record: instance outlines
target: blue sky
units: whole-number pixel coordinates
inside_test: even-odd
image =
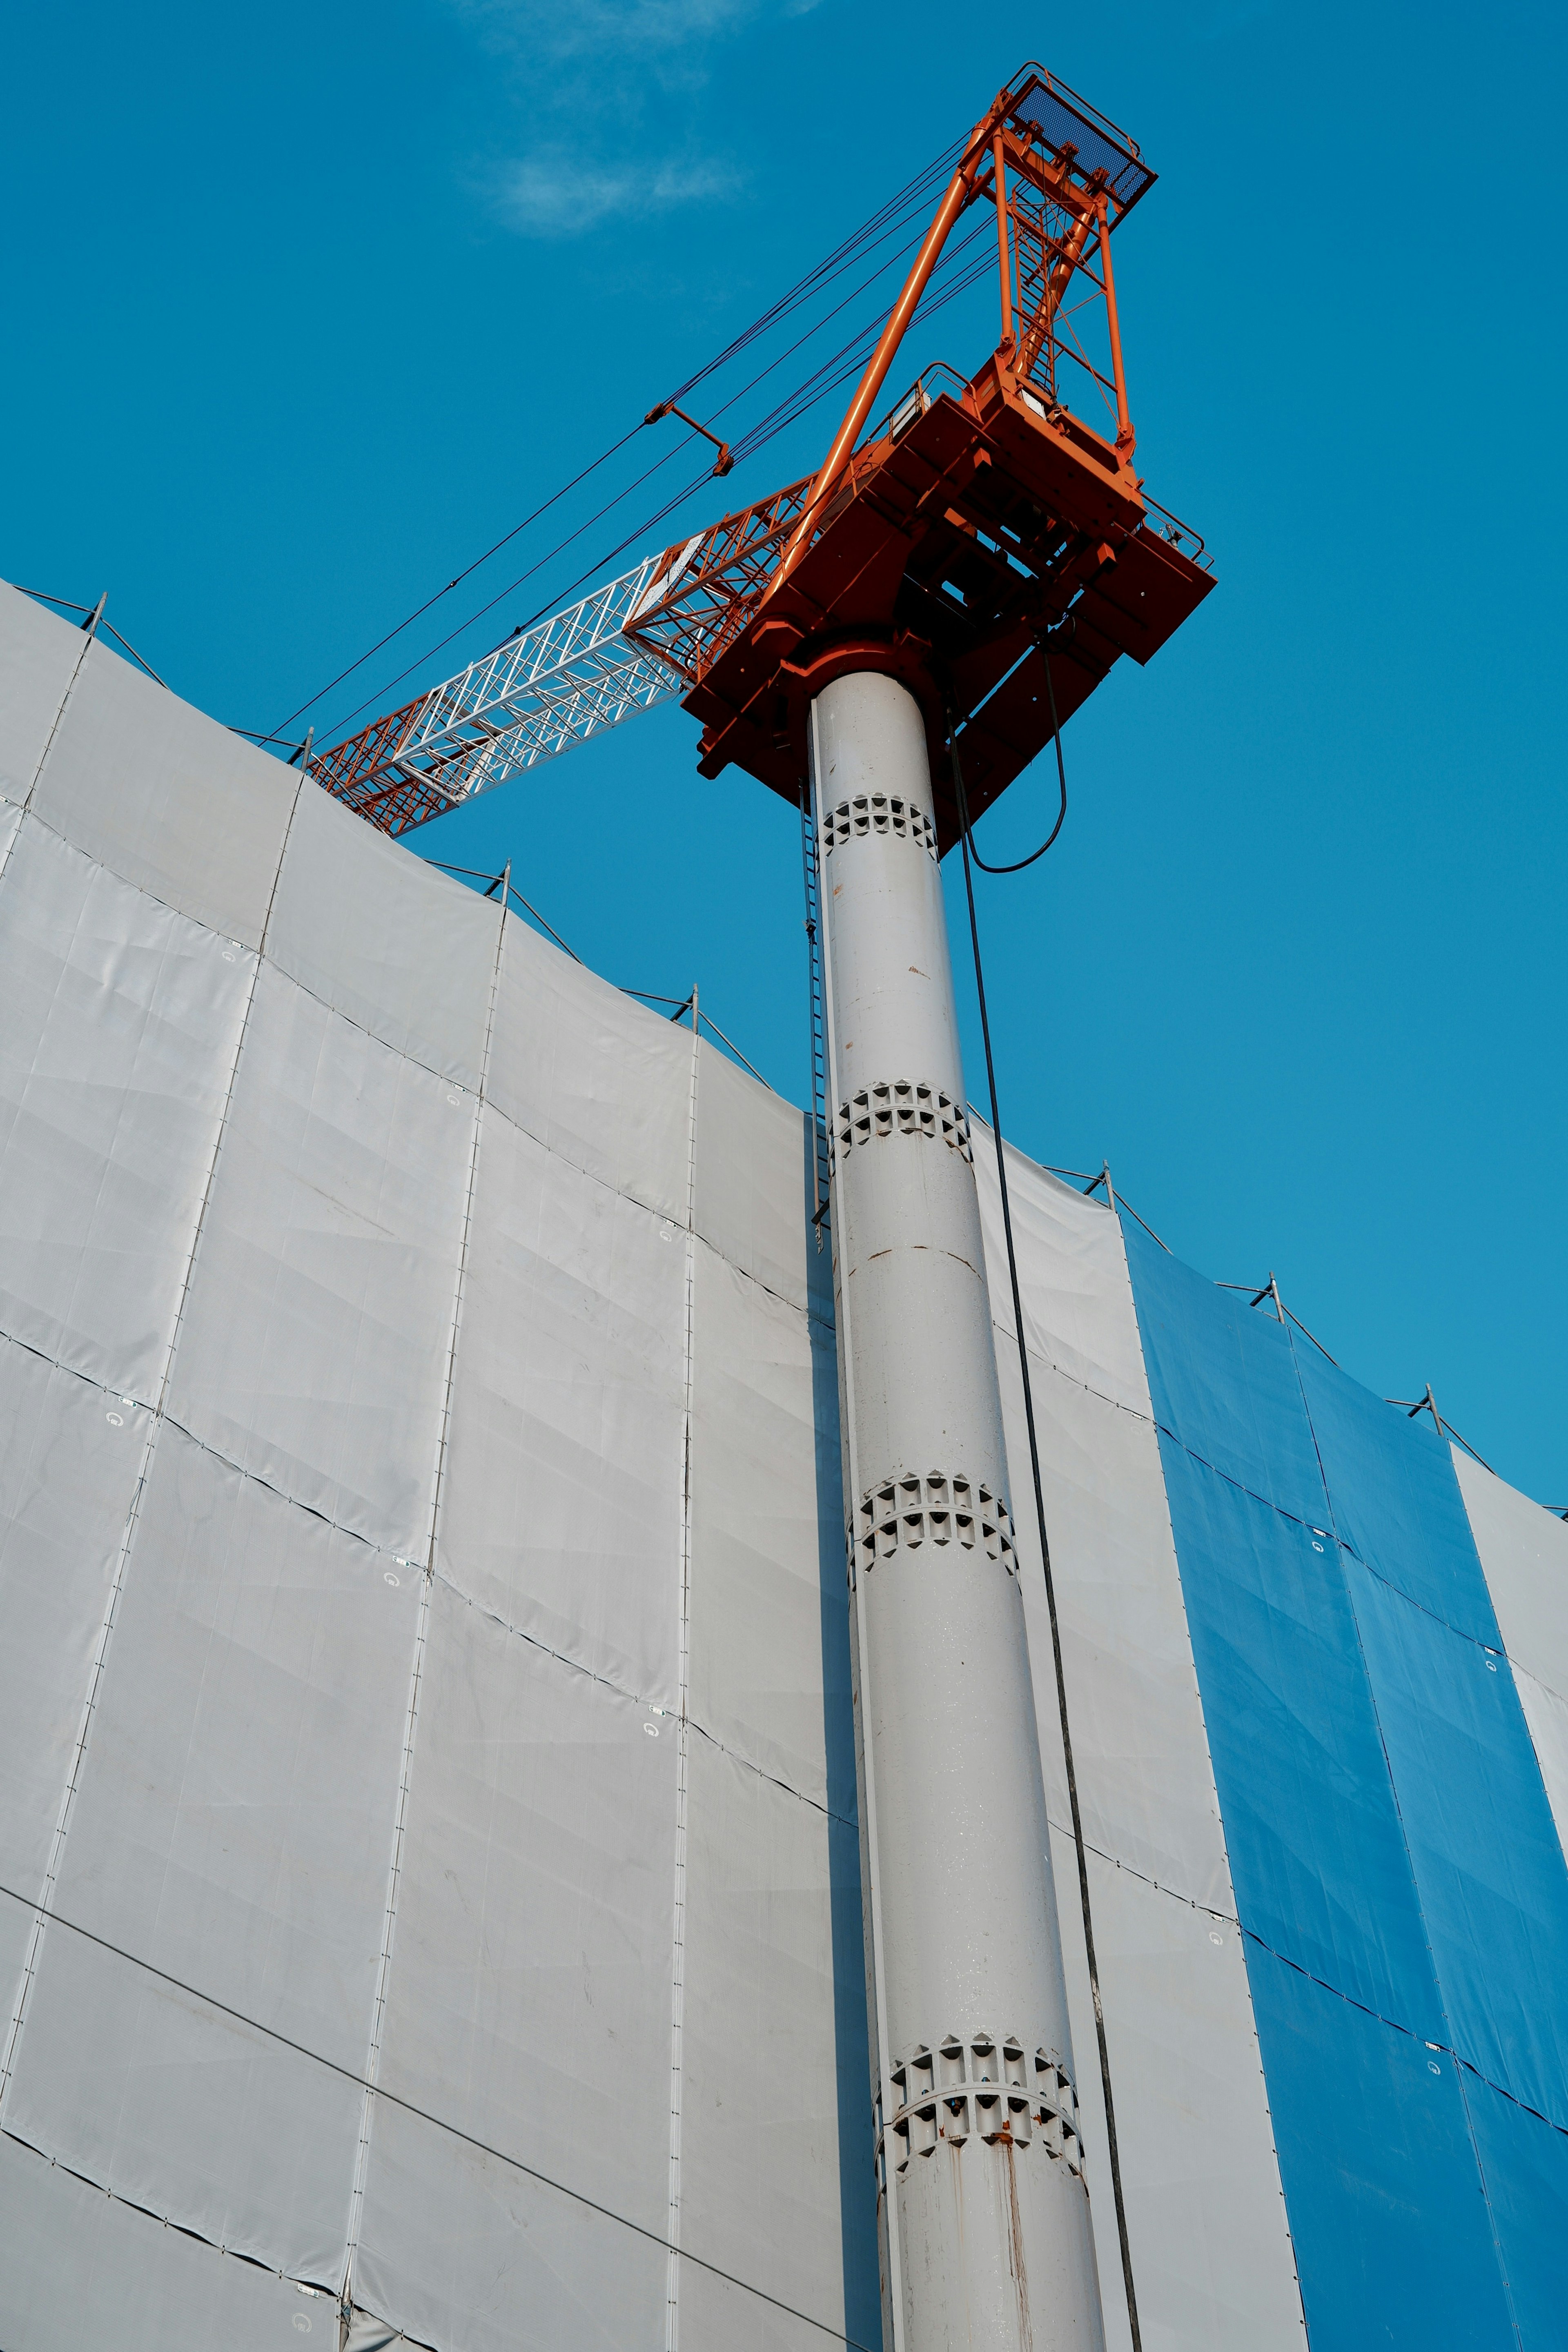
[[[1116,242],[1129,376],[1150,489],[1205,533],[1220,587],[1147,672],[1124,664],[1066,735],[1073,808],[1058,850],[1025,877],[980,884],[1006,1126],[1046,1161],[1100,1167],[1180,1254],[1217,1278],[1280,1282],[1287,1301],[1349,1370],[1384,1394],[1424,1389],[1494,1466],[1544,1501],[1568,1505],[1563,1186],[1567,845],[1562,749],[1560,9],[1297,8],[1221,0],[1050,18],[1022,7],[700,0],[276,2],[262,16],[168,5],[137,12],[86,3],[11,18],[4,573],[109,613],[176,690],[231,723],[268,730],[623,432],[968,124],[1021,58],[1037,54],[1133,132],[1161,180]],[[503,790],[417,837],[428,854],[493,869],[502,863],[584,958],[620,982],[702,998],[771,1081],[802,1099],[806,1055],[797,829],[790,812],[742,775],[695,776],[693,724],[671,706]],[[535,530],[353,681],[380,709],[484,648],[601,551],[592,532],[398,687],[382,686],[554,543]],[[810,467],[836,418],[820,410],[689,509],[693,522]],[[1050,797],[1037,767],[982,830],[994,857],[1034,844]],[[988,312],[954,308],[910,355],[976,366],[994,336]]]

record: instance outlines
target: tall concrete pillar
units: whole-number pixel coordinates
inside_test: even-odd
[[[922,723],[916,701],[892,678],[861,672],[830,684],[812,704],[813,785],[818,826],[835,1144],[833,1215],[868,1965],[877,2067],[887,2338],[898,2352],[1101,2352],[1102,2336],[987,1292]]]

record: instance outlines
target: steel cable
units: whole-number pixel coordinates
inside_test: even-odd
[[[477,559],[461,570],[457,575],[341,673],[278,723],[277,735],[347,678],[458,585],[564,497],[630,441],[640,427],[633,427]]]
[[[394,2092],[383,2084],[189,1982],[56,1911],[42,1913],[48,1924],[80,1937],[148,1976],[334,2074],[377,2099],[405,2113],[628,2231],[658,2248],[740,2289],[855,2352],[872,2352],[857,2339],[684,2247],[507,2150],[480,2139],[447,2118]],[[37,1899],[0,1882],[0,1894],[36,1913],[39,1906]],[[289,2278],[289,2284],[309,2284]]]
[[[1133,2352],[1142,2352],[1121,2176],[1110,2071],[1093,1928],[1085,1843],[1069,1721],[1063,1653],[1044,1500],[1040,1456],[1011,1212],[971,860],[970,823],[956,737],[950,712],[949,742],[960,824],[960,837],[996,1164],[1019,1362],[1073,1839],[1076,1853],[1086,1955],[1095,2020],[1115,2214]]]
[[[887,316],[880,312],[734,444],[737,458],[754,455],[820,401],[857,375]],[[381,704],[398,685],[416,672],[540,571],[668,463],[695,436],[688,435],[521,574],[346,715],[321,730],[324,737],[336,735],[366,711]],[[672,514],[710,478],[706,468],[651,515],[646,517],[616,545],[602,553],[519,625],[519,632],[534,625],[579,587],[598,576],[610,563]],[[973,285],[990,266],[988,255],[966,268],[960,268],[964,255],[978,240],[983,231],[976,229],[950,249],[910,324],[911,330]],[[806,341],[855,297],[852,293],[722,405],[712,414],[720,418],[795,350]],[[959,272],[953,282],[942,285],[940,275],[944,268]],[[881,272],[876,270],[855,292],[865,292]],[[310,706],[303,703],[290,717],[295,718]],[[419,609],[426,611],[438,596]],[[617,447],[634,436],[628,433]]]
[[[814,290],[819,290],[847,268],[859,253],[873,249],[895,233],[904,218],[920,201],[932,180],[942,173],[954,150],[944,149],[942,154],[875,212],[847,239],[784,295],[781,297],[722,352],[680,386],[673,397],[679,400],[746,348],[771,327],[789,316],[805,301]],[[472,562],[461,570],[439,590],[427,598],[347,667],[288,714],[272,732],[281,738],[282,731],[324,698],[426,613],[524,530],[624,447],[641,428],[640,423],[614,442],[587,466]],[[788,349],[795,349],[826,321],[821,321]],[[396,684],[420,664],[416,662],[390,683]],[[438,651],[456,635],[462,634],[459,630],[454,632],[432,651]],[[635,481],[611,503],[616,503],[637,486]],[[510,588],[491,602],[500,601],[513,591]],[[492,606],[488,604],[474,618],[481,617]],[[420,661],[431,657],[426,654]],[[789,355],[787,350],[781,359]],[[551,553],[560,552],[559,547]],[[352,716],[360,715],[357,709]]]
[[[950,712],[950,740],[966,850],[982,871],[999,877],[1019,873],[1034,864],[1054,845],[1065,822],[1068,802],[1068,788],[1049,656],[1045,641],[1037,641],[1045,668],[1053,738],[1059,779],[1059,807],[1057,820],[1045,842],[1026,857],[1010,864],[992,865],[983,859],[973,843],[959,772],[955,736]]]

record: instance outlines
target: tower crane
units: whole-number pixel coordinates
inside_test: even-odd
[[[795,803],[805,765],[805,708],[859,625],[891,624],[903,674],[928,717],[942,848],[957,838],[947,733],[950,716],[960,738],[970,815],[978,816],[1051,739],[1050,701],[1063,725],[1123,654],[1146,663],[1214,584],[1201,539],[1149,497],[1136,470],[1110,248],[1110,235],[1155,182],[1134,143],[1059,80],[1030,66],[1008,88],[1005,106],[945,195],[821,468],[644,561],[310,761],[318,782],[382,829],[397,835],[677,695],[703,724],[699,766],[710,776],[733,761]],[[970,381],[943,365],[927,369],[865,433],[914,310],[960,214],[984,200],[996,208],[1001,333],[995,352]],[[1114,430],[1097,429],[1068,406],[1069,377],[1113,406]],[[1101,318],[1103,356],[1088,348],[1082,295]],[[1041,665],[1056,652],[1050,694]]]
[[[1097,2231],[1109,2217],[1084,2159],[994,1341],[938,862],[1126,656],[1145,663],[1212,588],[1200,541],[1147,498],[1137,468],[1115,287],[1111,235],[1154,182],[1135,144],[1061,82],[1029,66],[1002,89],[973,131],[822,466],[637,567],[311,762],[324,786],[395,834],[674,694],[702,725],[698,764],[710,777],[733,763],[810,814],[818,848],[832,1157],[830,1203],[872,2074],[866,2143],[877,2168],[887,2352],[1103,2352]],[[900,346],[957,218],[987,201],[995,212],[1000,339],[973,376],[930,369],[873,423]],[[1096,2001],[1111,2199],[1135,2345],[1135,2294],[1120,2191],[1109,2059]],[[1042,1479],[1031,1407],[1028,1446],[1041,1566],[1050,1578]],[[1093,1945],[1075,1784],[1068,1773],[1091,1982]],[[1068,404],[1079,382],[1106,404],[1103,428]],[[1050,1616],[1064,1743],[1071,1753],[1054,1605]],[[1015,1269],[1021,1382],[1030,1396]]]

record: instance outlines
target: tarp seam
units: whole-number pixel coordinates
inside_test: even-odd
[[[130,2198],[37,2146],[6,2126],[2,2136],[38,2161],[79,2182],[112,2202],[153,2222],[157,2227],[172,2231],[223,2258],[237,2261],[283,2284],[334,2299],[336,2290],[325,2281],[297,2278],[238,2247],[219,2243],[189,2224]]]
[[[586,1165],[492,1099],[487,1108],[544,1152],[615,1196],[664,1223],[683,1230],[678,1219]],[[741,1276],[784,1307],[819,1326],[826,1332],[834,1332],[834,1320],[808,1301],[804,1305],[771,1286],[751,1269],[742,1264],[694,1223],[689,1230]]]
[[[698,993],[695,982],[691,993],[691,1051],[689,1080],[681,1456],[681,1498],[677,1643],[677,1758],[671,1937],[670,2107],[667,2179],[668,2245],[665,2323],[665,2352],[678,2352],[679,2324],[679,2265],[683,2100],[686,1880],[689,1750],[690,1613],[693,1515],[691,1481],[695,1410],[694,1362],[697,1122],[700,1059]]]
[[[355,1017],[312,985],[287,969],[273,957],[265,955],[264,948],[243,950],[268,962],[281,979],[383,1049],[408,1061],[445,1084],[462,1084],[450,1071],[426,1061],[408,1045],[395,1045]],[[75,856],[95,870],[105,874],[121,886],[215,939],[231,939],[231,934],[219,931],[216,927],[161,897],[142,881],[133,881],[102,858],[96,857],[54,826],[45,818],[24,803],[23,812],[27,820],[56,839]],[[8,847],[5,859],[0,863],[0,877],[2,881],[18,835]],[[281,876],[281,858],[274,883],[274,891]]]
[[[506,898],[503,890],[490,977],[485,1028],[470,1134],[469,1160],[454,1286],[441,1410],[432,1475],[429,1528],[412,1661],[393,1840],[365,2070],[367,2084],[374,2085],[379,2078],[396,1921],[396,1913],[418,1718],[418,1706],[429,1627],[431,1589],[435,1575],[445,1470],[448,1451],[467,1273],[500,969],[506,938]],[[347,2227],[342,2301],[345,2310],[350,2304],[368,2179],[374,2121],[374,2089],[367,2087],[363,2103]]]
[[[32,801],[68,706],[89,654],[97,641],[95,633],[85,629],[82,633],[84,640],[58,707],[46,741],[21,805],[25,814],[30,810]],[[0,866],[0,879],[5,870]]]
[[[579,1660],[557,1650],[539,1637],[516,1625],[458,1584],[438,1567],[434,1579],[458,1599],[508,1633],[541,1654],[650,1714],[663,1717],[665,1711],[658,1703]],[[828,1820],[837,1821],[848,1829],[858,1829],[858,1822],[758,1763],[755,1759],[734,1748],[696,1717],[689,1715],[690,1728],[718,1752]]]
[[[1156,1428],[1161,1426],[1151,1414],[1106,1391],[1100,1390],[1080,1376],[1043,1353],[1026,1339],[1026,1349],[1033,1361],[1076,1388],[1146,1425]],[[1016,1335],[1002,1318],[994,1315],[992,1327],[1016,1348],[1017,1344]]]
[[[1134,1417],[1147,1425],[1155,1452],[1154,1468],[1170,1565],[1174,1572],[1174,1596],[1183,1633],[1202,1742],[1205,1788],[1212,1805],[1226,1885],[1234,1903],[1238,1903],[1201,1676],[1195,1649],[1167,1478],[1160,1453],[1161,1430],[1155,1411],[1144,1333],[1121,1211],[1116,1212],[1116,1232],[1121,1253],[1121,1276],[1149,1410],[1147,1416],[1134,1411]],[[1304,2342],[1310,2341],[1300,2262],[1287,2202],[1273,2098],[1260,2039],[1244,1948],[1241,1970],[1247,1982],[1246,2023],[1262,2099],[1269,2154],[1289,2256],[1294,2315]],[[1246,1935],[1237,1913],[1214,1912],[1213,1916],[1233,1920],[1239,1937]],[[1144,1233],[1152,1233],[1141,1217],[1136,1219]],[[1187,1897],[1192,1909],[1208,1908]]]

